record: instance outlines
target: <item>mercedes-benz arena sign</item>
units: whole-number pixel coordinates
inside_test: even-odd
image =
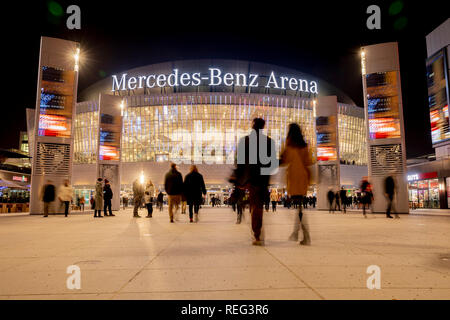
[[[292,77],[276,76],[273,70],[267,80],[262,78],[258,74],[232,73],[224,73],[221,69],[214,67],[209,67],[207,73],[203,74],[199,72],[191,73],[182,73],[177,69],[173,69],[173,72],[169,74],[157,74],[143,75],[127,77],[127,73],[112,76],[112,92],[118,91],[160,87],[176,87],[180,86],[185,87],[192,86],[194,87],[204,85],[214,86],[263,87],[311,93],[318,94],[318,86],[316,81],[310,81],[303,79],[299,79]]]

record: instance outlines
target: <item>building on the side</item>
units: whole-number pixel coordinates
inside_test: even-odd
[[[449,92],[450,84],[449,80],[450,52],[450,19],[447,20],[426,36],[427,54],[428,57],[426,63],[427,70],[428,100],[430,112],[431,134],[432,143],[435,150],[435,155],[426,157],[422,157],[422,159],[410,159],[408,167],[409,200],[411,206],[422,208],[438,208],[445,209],[450,208],[450,133],[449,110]]]

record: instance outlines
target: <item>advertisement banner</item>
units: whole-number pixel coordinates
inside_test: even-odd
[[[433,145],[444,141],[450,138],[449,112],[448,107],[448,79],[446,61],[446,50],[442,49],[434,55],[427,59],[427,76],[428,96],[428,100],[430,111],[431,133],[432,141]]]
[[[372,139],[400,138],[400,129],[399,106],[397,72],[395,71],[391,71],[389,72],[383,72],[368,74],[365,76],[367,91],[368,115],[369,138]]]
[[[73,94],[75,79],[75,72],[70,70],[64,70],[51,67],[43,66],[41,70],[41,77],[39,122],[38,136],[47,136],[69,138],[71,135],[71,128],[73,101]]]

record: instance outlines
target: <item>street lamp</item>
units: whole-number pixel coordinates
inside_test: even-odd
[[[80,48],[78,48],[80,47],[76,48],[76,53],[74,54],[75,66],[74,64],[74,69],[77,73],[79,70],[79,64],[80,52]]]
[[[143,184],[144,184],[144,173],[145,172],[141,171],[140,179],[140,183]]]
[[[366,57],[365,59],[366,55],[363,47],[361,50],[361,65],[362,75],[365,75],[366,73]]]
[[[122,118],[123,117],[124,105],[124,101],[122,100],[120,104],[121,114]]]

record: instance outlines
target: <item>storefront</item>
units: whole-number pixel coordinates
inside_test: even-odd
[[[431,172],[427,173],[412,174],[408,175],[408,182],[409,202],[411,208],[430,208],[435,209],[440,208],[440,202],[439,197],[440,185],[437,172]]]

